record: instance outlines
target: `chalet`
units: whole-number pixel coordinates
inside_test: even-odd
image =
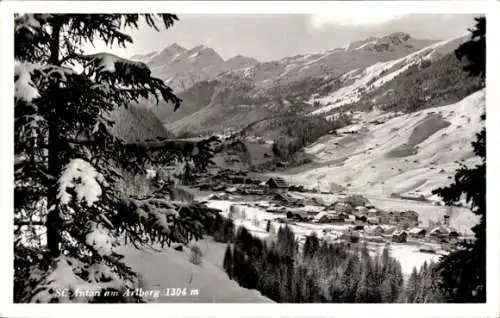
[[[379,226],[383,229],[384,233],[384,234],[388,234],[391,235],[396,231],[396,227],[391,225],[387,225],[383,224],[385,225],[381,225]]]
[[[411,229],[408,232],[411,237],[417,238],[421,238],[425,237],[427,231],[426,230],[422,228],[415,227]]]
[[[290,219],[298,221],[307,221],[309,218],[306,212],[302,211],[287,211],[286,215],[288,220],[289,219]]]
[[[382,223],[379,221],[381,220],[380,217],[374,216],[370,216],[367,218],[367,222],[370,224],[374,225]]]
[[[373,236],[380,236],[384,234],[384,230],[381,226],[377,225],[376,226],[372,226],[367,229],[366,228],[366,233]]]
[[[368,209],[366,207],[362,206],[357,206],[355,209],[357,213],[359,213],[363,214],[368,212]]]
[[[338,212],[345,213],[351,213],[353,209],[351,205],[347,203],[340,201],[338,201],[332,204],[331,204],[329,208],[334,210]]]
[[[271,177],[266,183],[266,184],[270,189],[281,190],[286,190],[290,187],[289,186],[285,180],[283,178],[279,177]]]
[[[406,231],[395,231],[392,235],[392,241],[398,243],[403,243],[407,241],[407,237],[408,235]]]
[[[334,213],[329,213],[324,211],[319,213],[314,217],[314,221],[317,223],[333,223],[344,222],[346,218],[342,215]]]
[[[379,210],[375,208],[370,208],[372,209],[368,209],[368,213],[372,215],[379,214],[380,214],[380,211]]]
[[[459,236],[459,233],[454,229],[449,227],[443,226],[438,226],[430,231],[429,234],[431,236],[435,237],[439,237],[443,238],[446,237],[451,238],[455,238]]]
[[[319,213],[313,218],[313,221],[316,223],[328,223],[330,219],[330,214],[324,211]]]

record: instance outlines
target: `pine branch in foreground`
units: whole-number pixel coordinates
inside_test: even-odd
[[[172,26],[177,17],[171,14],[27,14],[15,16],[15,191],[15,302],[89,302],[96,301],[135,302],[141,299],[120,297],[106,300],[92,296],[78,297],[74,294],[75,288],[106,291],[131,288],[137,283],[134,271],[123,262],[123,257],[116,249],[125,242],[140,247],[144,242],[168,244],[198,239],[218,212],[200,204],[167,201],[164,197],[137,198],[126,195],[119,186],[123,178],[119,168],[124,168],[133,173],[144,173],[146,163],[163,164],[183,160],[190,160],[200,169],[206,168],[211,157],[209,141],[186,142],[172,141],[154,146],[130,145],[112,133],[113,121],[110,116],[115,110],[145,98],[168,101],[176,110],[182,102],[163,81],[153,76],[145,64],[128,60],[108,53],[85,54],[82,45],[100,39],[110,46],[117,45],[125,48],[133,39],[122,30],[126,28],[138,28],[142,20],[148,26],[157,29],[160,23],[167,28]]]

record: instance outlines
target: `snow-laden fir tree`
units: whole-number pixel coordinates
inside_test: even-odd
[[[118,188],[121,176],[118,168],[140,173],[146,161],[168,162],[186,157],[203,168],[209,159],[207,152],[200,151],[206,144],[165,142],[129,145],[111,133],[113,122],[109,115],[119,107],[124,107],[143,98],[164,99],[177,109],[181,102],[160,79],[153,77],[145,64],[128,60],[108,53],[86,54],[83,49],[86,44],[101,40],[110,46],[126,47],[133,39],[124,30],[137,28],[142,24],[158,29],[159,22],[169,29],[178,18],[171,14],[152,15],[146,14],[27,14],[15,16],[15,264],[15,302],[52,302],[93,301],[93,298],[75,298],[71,292],[78,288],[120,291],[135,286],[135,273],[124,263],[115,248],[125,240],[137,246],[145,242],[188,242],[191,238],[200,238],[204,227],[215,212],[201,205],[167,201],[163,196],[144,198],[128,197]],[[118,297],[112,301],[137,301]],[[67,289],[64,295],[57,292]]]

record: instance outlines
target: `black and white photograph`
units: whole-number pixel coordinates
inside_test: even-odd
[[[1,208],[8,222],[6,252],[14,254],[7,265],[12,285],[7,288],[13,304],[91,303],[286,304],[489,304],[494,301],[486,282],[499,283],[487,267],[487,248],[498,250],[498,242],[487,241],[488,231],[499,231],[486,214],[486,108],[487,25],[492,17],[478,4],[477,11],[441,12],[391,11],[388,3],[379,11],[336,10],[332,0],[325,11],[317,2],[313,12],[287,12],[283,1],[283,12],[186,12],[164,1],[160,10],[130,12],[126,2],[114,2],[101,12],[97,2],[89,12],[70,6],[51,12],[41,5],[10,11],[8,25],[13,51],[1,53],[11,63],[3,107],[11,109],[3,116],[13,142],[5,147],[12,159],[2,163],[9,174],[2,176],[11,187]],[[265,8],[264,1],[249,4]],[[218,8],[234,3],[221,1]]]

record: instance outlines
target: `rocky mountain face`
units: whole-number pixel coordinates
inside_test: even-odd
[[[184,91],[196,83],[201,81],[213,79],[220,73],[239,68],[251,66],[259,63],[258,60],[240,55],[231,58],[226,61],[213,49],[203,45],[196,46],[190,49],[186,49],[174,43],[160,52],[154,52],[142,55],[135,55],[130,58],[147,63],[154,75],[166,81],[168,85],[178,92]]]

